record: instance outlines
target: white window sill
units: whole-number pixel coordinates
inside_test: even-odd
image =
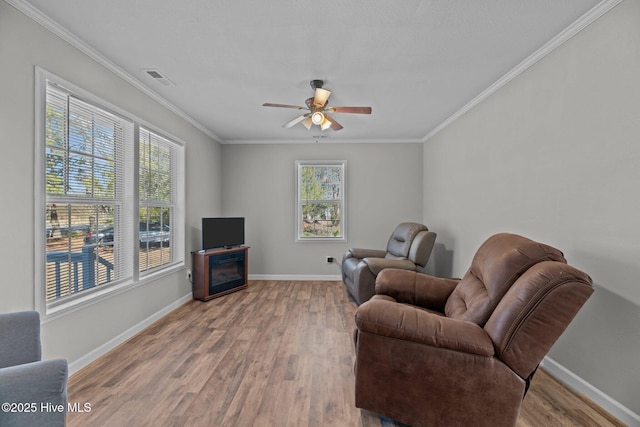
[[[74,312],[98,303],[112,297],[151,283],[165,276],[166,276],[185,269],[185,263],[182,261],[171,266],[141,277],[138,281],[129,280],[102,288],[83,296],[79,296],[69,301],[56,304],[52,304],[53,306],[45,308],[45,313],[41,313],[42,319],[42,325]]]

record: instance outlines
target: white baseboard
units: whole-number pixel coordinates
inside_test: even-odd
[[[193,298],[191,292],[176,301],[158,311],[122,333],[81,357],[68,364],[69,375],[73,374],[89,364],[124,342],[180,306]]]
[[[559,381],[571,389],[583,395],[589,399],[618,419],[630,427],[640,427],[640,416],[631,410],[604,393],[549,357],[545,357],[541,364],[542,368]]]
[[[256,274],[247,276],[249,280],[271,280],[294,281],[341,281],[342,279],[341,275],[271,275]]]

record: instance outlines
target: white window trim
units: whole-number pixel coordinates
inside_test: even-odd
[[[296,206],[295,210],[296,214],[295,227],[295,243],[308,242],[347,242],[347,213],[346,204],[347,195],[346,186],[347,188],[346,178],[347,160],[298,160],[295,162],[296,170],[295,200]],[[342,235],[339,237],[304,237],[300,235],[302,216],[301,207],[302,205],[300,197],[301,171],[303,166],[341,166],[341,184],[342,196],[340,201],[341,205],[341,219]]]
[[[45,323],[116,295],[155,281],[161,277],[183,269],[185,265],[185,197],[186,193],[185,180],[185,143],[177,137],[173,136],[140,118],[37,66],[35,66],[35,76],[34,185],[34,282],[35,309],[40,313],[42,322]],[[46,215],[45,160],[46,154],[45,139],[46,84],[47,80],[53,81],[89,102],[133,122],[135,147],[134,152],[135,177],[134,182],[135,200],[133,208],[135,213],[139,210],[137,194],[138,190],[137,170],[138,158],[137,148],[139,127],[141,126],[175,143],[180,149],[176,150],[177,180],[177,197],[175,211],[175,224],[179,225],[173,235],[174,239],[172,243],[175,256],[173,263],[144,274],[139,273],[136,262],[132,278],[106,286],[98,287],[94,290],[79,294],[76,298],[54,304],[47,304],[45,285],[46,245],[44,239],[39,237],[46,235]]]

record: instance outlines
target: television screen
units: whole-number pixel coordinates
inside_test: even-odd
[[[202,249],[205,250],[214,248],[239,246],[244,244],[244,217],[222,217],[218,218],[202,218]]]

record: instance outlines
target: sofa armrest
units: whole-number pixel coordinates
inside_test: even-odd
[[[385,337],[415,342],[420,344],[480,355],[489,357],[495,354],[492,340],[486,332],[475,323],[449,318],[425,311],[418,308],[384,299],[372,299],[358,307],[355,317],[357,327],[359,331]]]
[[[345,255],[345,258],[356,258],[361,259],[369,257],[377,257],[382,258],[386,255],[386,251],[382,250],[357,248],[348,249]]]
[[[376,277],[382,270],[392,268],[406,270],[415,270],[416,266],[413,262],[407,259],[390,259],[374,257],[367,257],[362,260],[369,268]]]
[[[0,314],[0,368],[38,361],[41,359],[40,334],[40,325],[39,314],[36,310],[19,312]]]
[[[67,403],[67,386],[68,367],[66,360],[56,359],[13,366],[0,369],[0,402],[30,404],[29,411],[13,412],[0,412],[0,425],[23,426],[65,426]]]
[[[455,287],[456,287],[460,279],[454,279],[440,278],[423,274],[418,272],[395,269],[387,269],[380,272],[376,280],[376,293],[390,296],[399,302],[418,306],[441,312],[443,312],[447,300]]]

